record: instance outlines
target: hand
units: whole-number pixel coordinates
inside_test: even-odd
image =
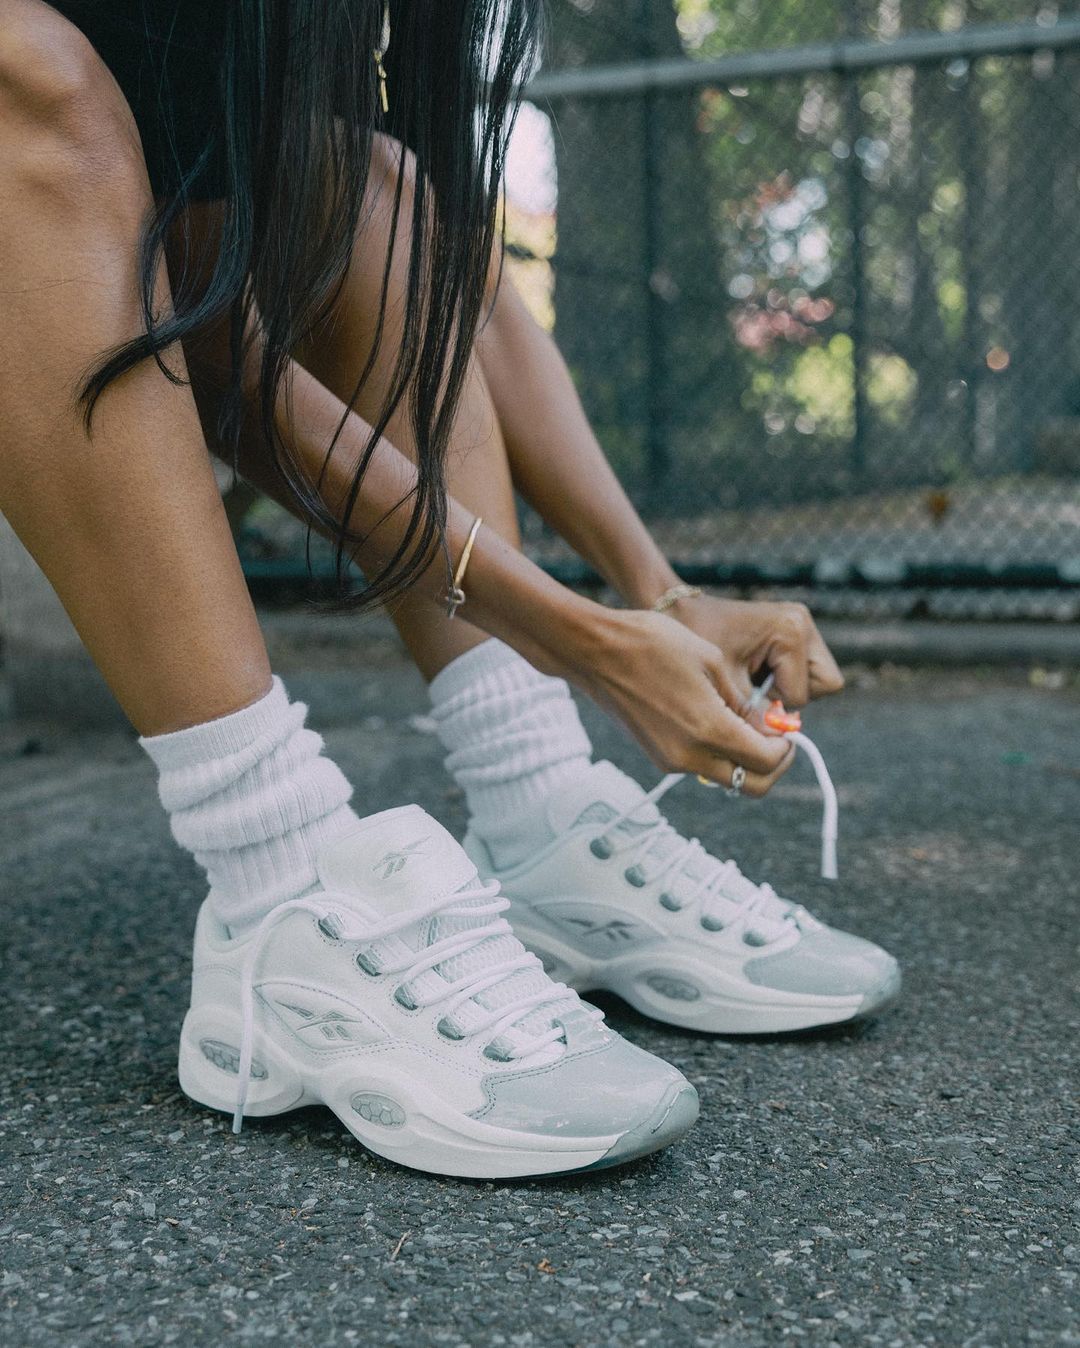
[[[812,698],[842,690],[844,679],[807,609],[803,604],[779,602],[749,602],[703,596],[680,601],[671,611],[673,617],[696,634],[717,646],[722,652],[738,694],[733,706],[741,711],[754,683],[769,672],[774,673],[776,695],[790,708],[802,707]]]
[[[782,737],[762,735],[732,710],[744,702],[749,689],[741,687],[724,652],[666,615],[636,610],[599,611],[605,615],[594,622],[587,651],[566,672],[587,694],[620,717],[655,762],[665,770],[694,773],[728,786],[736,764],[746,769],[743,794],[761,797],[788,768],[794,755],[794,746]]]

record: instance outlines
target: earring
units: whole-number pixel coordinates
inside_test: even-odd
[[[387,77],[383,62],[383,58],[388,48],[390,40],[390,22],[389,3],[385,3],[383,9],[382,27],[379,46],[374,51],[374,60],[378,78],[380,103],[384,115],[388,114],[389,108],[387,85]]]

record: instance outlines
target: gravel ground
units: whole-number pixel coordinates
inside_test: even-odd
[[[1077,821],[1080,804],[1080,689],[1002,672],[856,674],[845,697],[813,712],[810,724],[842,788],[842,881],[830,887],[815,878],[817,803],[802,769],[762,803],[733,802],[685,783],[669,799],[671,816],[836,923],[875,937],[902,958],[908,983],[899,1008],[868,1025],[786,1038],[719,1041],[650,1024],[613,1002],[604,1005],[616,1027],[679,1065],[702,1093],[702,1120],[684,1144],[626,1169],[583,1178],[500,1184],[441,1181],[402,1171],[362,1152],[326,1112],[307,1110],[230,1135],[227,1120],[190,1105],[174,1082],[175,1038],[186,1000],[190,927],[201,893],[194,867],[171,845],[147,764],[124,733],[78,736],[28,724],[0,726],[0,886],[5,908],[0,1069],[0,1337],[10,1345],[207,1343],[225,1340],[311,1344],[580,1345],[987,1345],[1080,1344],[1080,1014],[1077,997]],[[279,639],[274,654],[355,782],[361,811],[413,799],[459,830],[463,806],[442,772],[436,742],[408,719],[425,705],[419,683],[375,630],[354,676],[346,646]],[[601,749],[632,770],[642,764],[617,731],[591,716]]]

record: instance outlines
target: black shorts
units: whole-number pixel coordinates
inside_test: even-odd
[[[216,199],[227,195],[228,179],[222,130],[224,119],[220,79],[224,47],[227,0],[49,0],[54,7],[85,34],[115,78],[130,105],[140,133],[152,188],[157,196],[174,196],[186,179],[188,195],[194,200]]]

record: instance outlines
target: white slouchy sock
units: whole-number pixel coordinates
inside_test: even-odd
[[[275,677],[270,691],[255,704],[219,719],[172,733],[139,740],[159,770],[159,797],[169,814],[173,836],[207,872],[212,909],[233,934],[243,933],[279,903],[309,891],[317,882],[314,858],[320,845],[352,829],[358,818],[348,804],[352,788],[337,766],[322,753],[322,737],[304,726],[307,706],[291,702],[281,681]]]
[[[429,689],[437,732],[448,753],[445,765],[466,794],[471,827],[489,849],[495,866],[501,869],[515,864],[552,839],[541,804],[560,783],[589,768],[592,748],[565,681],[539,673],[521,656],[499,640],[490,639],[449,663],[433,680]]]

